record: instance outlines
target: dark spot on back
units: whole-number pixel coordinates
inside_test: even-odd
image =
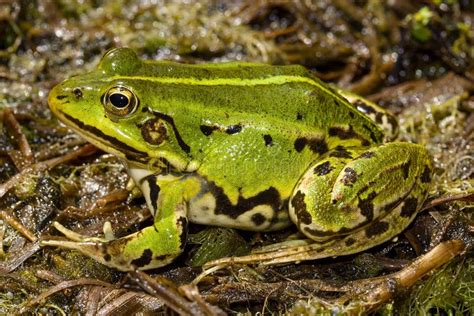
[[[328,130],[330,136],[335,136],[341,139],[359,138],[359,135],[356,134],[353,129],[350,125],[348,129],[346,129],[339,127],[333,127],[329,128],[329,132]]]
[[[152,251],[149,249],[145,249],[140,257],[131,261],[131,264],[136,267],[138,268],[143,267],[147,265],[151,262],[152,258]]]
[[[301,152],[304,148],[307,142],[307,139],[303,137],[299,137],[301,138],[297,138],[294,143],[294,147],[297,152]]]
[[[200,128],[201,132],[206,136],[208,136],[212,134],[212,132],[218,129],[220,129],[216,126],[211,126],[205,125],[201,125]]]
[[[329,155],[330,157],[343,158],[351,159],[353,158],[350,152],[343,146],[337,146]]]
[[[344,170],[344,175],[341,180],[342,183],[346,186],[352,186],[357,180],[358,176],[355,170],[351,168],[347,167]]]
[[[413,197],[410,197],[405,200],[400,213],[400,216],[405,217],[411,217],[417,210],[418,201],[417,199]]]
[[[358,191],[357,195],[360,196],[370,188],[368,187],[372,187],[374,185],[374,181],[371,181],[365,185]]]
[[[299,113],[297,113],[296,121],[297,120],[302,120],[303,116]]]
[[[361,214],[367,218],[367,221],[372,221],[373,219],[373,213],[374,209],[373,200],[377,195],[376,192],[371,192],[366,199],[361,199],[359,197],[359,207],[361,211]]]
[[[425,166],[425,168],[421,176],[421,179],[422,183],[427,183],[431,182],[431,169],[427,166]]]
[[[355,114],[353,112],[349,112],[349,115],[351,119],[354,119],[355,118]]]
[[[251,219],[253,223],[257,226],[258,226],[262,225],[265,221],[267,219],[263,215],[259,213],[255,213],[255,214],[251,216]]]
[[[389,225],[387,222],[379,221],[381,222],[376,222],[374,223],[365,230],[366,237],[369,238],[382,234],[388,230],[390,226]]]
[[[366,146],[370,145],[370,142],[363,136],[359,134],[355,131],[354,130],[352,126],[350,126],[346,129],[341,127],[333,127],[329,128],[328,133],[331,137],[338,137],[338,138],[343,140],[348,139],[358,139],[360,140],[362,145]],[[375,141],[373,142],[378,142],[375,135],[371,129],[366,125],[362,126],[367,129],[370,135],[370,137]]]
[[[231,125],[226,128],[225,132],[230,135],[233,134],[239,133],[242,130],[242,126],[240,125]]]
[[[325,175],[329,173],[333,170],[334,170],[334,167],[332,167],[329,161],[327,161],[323,163],[316,166],[313,171],[315,175],[321,176]]]
[[[376,154],[374,152],[368,151],[361,154],[361,155],[356,158],[367,158],[365,159],[371,158],[376,156]]]
[[[312,138],[300,137],[296,139],[294,143],[294,147],[297,152],[301,152],[305,147],[306,146],[308,146],[310,150],[321,155],[327,152],[328,150],[328,146],[324,138]]]
[[[300,191],[298,191],[294,196],[291,201],[291,204],[294,209],[299,222],[300,222],[307,225],[311,224],[312,220],[311,216],[307,211],[306,204],[304,200],[305,196],[305,194]]]
[[[317,138],[313,138],[308,141],[308,143],[309,147],[312,151],[320,154],[321,155],[325,153],[329,150],[328,147],[328,146],[324,139]]]
[[[273,141],[271,136],[267,134],[265,135],[263,135],[264,140],[265,144],[265,146],[271,146],[273,145]]]

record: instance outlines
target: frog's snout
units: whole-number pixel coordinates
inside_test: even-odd
[[[82,87],[74,87],[66,86],[64,82],[55,86],[50,92],[48,98],[48,103],[51,110],[56,114],[59,112],[61,112],[64,107],[72,102],[77,101],[83,98],[84,96]]]
[[[52,90],[51,90],[48,97],[48,104],[53,113],[57,113],[60,109],[64,103],[68,103],[69,101],[69,95],[64,89],[62,84],[55,85]]]

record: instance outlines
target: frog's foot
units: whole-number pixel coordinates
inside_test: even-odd
[[[41,246],[50,246],[74,250],[76,250],[110,267],[123,271],[142,270],[155,268],[163,266],[171,262],[181,251],[181,241],[179,237],[175,238],[171,238],[169,232],[158,227],[148,227],[138,232],[118,239],[114,239],[91,237],[84,236],[76,233],[55,222],[54,227],[66,236],[70,240],[42,240]],[[160,243],[158,242],[147,243],[150,241],[164,241]]]
[[[371,230],[361,230],[346,236],[323,242],[318,242],[305,240],[293,241],[290,243],[283,242],[255,250],[250,255],[239,257],[233,257],[218,259],[207,263],[203,266],[206,269],[217,266],[221,266],[233,264],[251,264],[272,265],[288,263],[297,263],[308,260],[314,260],[338,256],[348,255],[356,253],[375,245],[376,244],[367,245],[367,238],[374,238],[370,241],[379,244],[391,238],[401,232],[397,228],[402,220],[394,211],[385,217],[384,221],[391,222],[394,224],[385,231],[377,231],[378,227],[385,226],[379,222],[374,222]]]

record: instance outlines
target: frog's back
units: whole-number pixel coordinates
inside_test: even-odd
[[[155,99],[153,103],[158,105],[166,112],[172,112],[175,119],[189,125],[190,116],[203,123],[201,127],[204,133],[237,125],[249,128],[256,125],[262,130],[276,130],[280,133],[290,133],[297,137],[309,133],[340,138],[334,144],[342,145],[346,141],[358,139],[353,145],[367,145],[381,142],[383,138],[382,130],[370,119],[359,111],[343,97],[329,86],[313,76],[310,71],[299,65],[283,66],[238,62],[198,65],[186,65],[169,62],[146,62],[137,77],[152,78]],[[182,106],[176,107],[177,102]]]
[[[106,55],[99,66],[108,81],[132,86],[151,107],[158,108],[162,113],[172,114],[176,121],[180,121],[180,110],[184,114],[183,121],[189,125],[191,117],[204,120],[215,119],[218,125],[225,124],[238,118],[243,119],[247,117],[253,122],[268,123],[279,130],[283,126],[288,131],[292,129],[296,131],[310,129],[327,135],[332,127],[332,133],[344,134],[346,138],[354,137],[363,139],[365,143],[376,143],[381,141],[383,137],[382,132],[374,122],[356,109],[344,98],[329,86],[313,76],[310,71],[299,65],[276,66],[264,64],[241,62],[235,62],[208,64],[187,64],[165,61],[142,61],[129,49],[112,50],[110,56]],[[341,129],[351,129],[350,134],[345,133]]]

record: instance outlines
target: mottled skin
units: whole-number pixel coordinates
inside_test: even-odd
[[[74,235],[59,224],[55,225],[73,241],[47,241],[43,244],[76,249],[110,266],[121,270],[148,269],[167,264],[179,254],[184,246],[188,221],[258,231],[276,230],[295,223],[306,236],[319,242],[301,253],[300,249],[287,249],[280,262],[309,259],[352,253],[374,246],[396,235],[411,221],[424,200],[430,183],[431,158],[423,147],[406,143],[389,143],[382,145],[384,138],[392,138],[397,131],[396,122],[390,114],[361,98],[333,89],[312,76],[304,67],[238,63],[187,65],[169,62],[142,62],[131,49],[115,49],[106,54],[95,72],[68,79],[54,88],[49,95],[49,104],[56,116],[95,145],[124,159],[132,177],[143,192],[155,220],[154,225],[132,235],[111,241]],[[263,255],[239,258],[243,263],[263,259]],[[116,96],[124,97],[128,104],[119,104]],[[348,102],[340,93],[350,98],[354,105]],[[286,256],[295,250],[298,255]]]

